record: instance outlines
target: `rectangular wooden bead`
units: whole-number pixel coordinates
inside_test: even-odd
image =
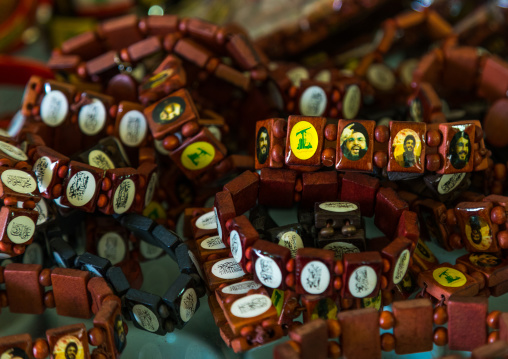
[[[65,357],[68,345],[69,346],[72,342],[76,348],[76,358],[80,358],[89,359],[90,357],[87,332],[85,325],[82,323],[76,324],[64,326],[47,330],[45,335],[49,345],[49,350],[52,358],[56,358]]]
[[[279,344],[274,348],[273,353],[274,359],[288,359],[299,358],[300,356],[300,352],[299,351],[295,349],[295,344],[291,344],[290,341],[287,341],[280,344]]]
[[[251,275],[245,273],[237,262],[232,258],[226,258],[205,262],[203,265],[203,271],[206,277],[205,279],[207,287],[212,291],[216,290],[221,284],[232,284],[240,281],[245,278],[247,279],[251,279]]]
[[[216,45],[215,36],[219,30],[219,26],[210,22],[197,18],[190,18],[186,20],[186,30],[193,38],[197,38],[209,45]]]
[[[89,280],[87,284],[87,288],[90,294],[92,301],[92,311],[95,315],[100,309],[104,300],[107,296],[114,295],[112,290],[107,283],[104,278],[100,277],[94,277]]]
[[[417,242],[420,237],[420,224],[416,212],[406,210],[402,214],[399,220],[397,228],[396,236],[400,237],[404,237],[410,240],[415,243]]]
[[[375,121],[355,120],[339,120],[337,134],[336,157],[335,168],[338,170],[347,170],[371,172],[373,169],[374,135]]]
[[[297,294],[306,294],[324,296],[331,296],[333,289],[334,277],[334,252],[327,250],[312,248],[303,248],[298,250],[295,260],[295,286]]]
[[[500,59],[493,56],[492,57],[488,57],[482,62],[480,79],[477,89],[477,93],[480,97],[485,98],[489,101],[493,102],[500,98],[506,97],[506,92],[508,88],[506,81],[508,77],[508,66]]]
[[[391,289],[402,281],[407,272],[411,256],[412,248],[414,242],[404,237],[397,237],[387,246],[382,249],[381,253],[382,257],[390,262],[390,270],[385,274],[388,280],[388,285],[386,289]]]
[[[19,202],[31,201],[38,202],[40,199],[38,187],[34,174],[30,171],[8,168],[9,167],[0,168],[0,198],[4,199],[8,197],[13,198]]]
[[[354,226],[359,229],[362,227],[362,221],[359,203],[339,201],[335,202],[331,200],[326,202],[316,202],[314,206],[314,211],[315,227],[319,229],[327,227],[327,223],[333,228],[339,229],[346,225],[346,221],[349,221],[349,224]]]
[[[103,47],[96,33],[91,31],[87,31],[63,42],[61,46],[62,53],[76,55],[80,57],[86,61],[100,55],[104,52]]]
[[[377,252],[364,252],[360,253],[347,253],[343,255],[344,271],[342,278],[343,285],[342,286],[341,294],[343,298],[361,298],[372,297],[378,294],[380,286],[382,266],[382,256]]]
[[[89,294],[87,289],[87,285],[90,278],[90,272],[75,269],[63,268],[55,268],[52,272],[51,277],[57,314],[67,316],[81,318],[90,318],[91,314],[91,308]]]
[[[423,200],[418,200],[415,204],[414,208],[418,215],[419,223],[421,224],[420,231],[421,238],[432,241],[439,244],[447,250],[453,250],[448,241],[449,233],[445,221],[447,208],[443,203],[430,199],[425,199]]]
[[[288,125],[286,119],[276,118],[272,118],[265,120],[256,122],[256,144],[255,169],[259,169],[267,167],[276,168],[281,168],[284,164],[284,156],[287,128],[284,132],[284,127]]]
[[[399,198],[396,192],[390,188],[380,188],[376,196],[375,215],[374,224],[389,238],[393,238],[396,232],[399,219],[404,211],[409,209],[407,203]]]
[[[416,299],[412,300],[394,302],[392,306],[395,323],[393,330],[395,341],[395,352],[398,354],[406,354],[430,351],[433,347],[433,309],[432,302],[428,299]]]
[[[478,347],[472,350],[472,354],[471,359],[495,359],[506,358],[508,355],[508,343],[504,340],[500,340],[493,343],[489,343]]]
[[[331,200],[335,200],[338,198],[339,190],[339,184],[337,174],[335,171],[329,171],[325,172],[318,172],[302,173],[302,182],[303,188],[301,194],[301,206],[308,207],[312,207],[316,201],[317,202]]]
[[[249,90],[250,84],[250,77],[244,76],[243,73],[230,66],[220,63],[217,67],[214,73],[214,76],[245,91]]]
[[[201,238],[196,241],[196,247],[197,253],[201,262],[205,262],[211,260],[219,258],[224,258],[228,257],[231,253],[231,249],[224,244],[219,236],[215,235],[216,236],[205,236]]]
[[[487,343],[487,330],[486,319],[488,312],[488,299],[485,297],[469,297],[453,296],[447,300],[448,326],[448,345],[450,350],[465,350],[470,351],[477,347]]]
[[[219,304],[216,297],[213,294],[208,296],[208,302],[211,313],[214,319],[215,325],[220,328],[223,324],[227,324],[227,320],[224,314],[223,310]]]
[[[291,251],[287,248],[261,239],[252,244],[251,259],[254,276],[254,280],[258,283],[270,288],[285,290],[287,288],[286,279],[289,274],[287,270],[286,265],[291,258]]]
[[[260,64],[261,61],[259,57],[257,52],[252,45],[251,41],[244,35],[240,33],[231,36],[228,41],[226,45],[226,49],[230,55],[240,67],[244,70],[249,70]]]
[[[87,61],[85,64],[86,71],[89,76],[101,76],[105,78],[110,78],[115,75],[118,71],[118,63],[117,65],[118,54],[116,51],[112,50],[104,53]]]
[[[328,329],[326,320],[322,319],[315,319],[289,332],[289,337],[300,345],[300,356],[303,358],[307,358],[324,359],[328,358]]]
[[[390,138],[388,146],[388,157],[389,155],[387,170],[393,172],[400,172],[423,173],[425,169],[426,138],[426,124],[424,123],[390,121]]]
[[[230,192],[226,191],[221,191],[223,192],[219,192],[215,195],[214,210],[216,221],[216,225],[219,237],[221,237],[222,241],[227,245],[227,240],[229,235],[229,231],[227,229],[226,222],[231,219],[237,216],[236,212]]]
[[[258,293],[262,294],[269,295],[267,290],[261,285],[257,283],[252,280],[243,280],[236,283],[231,284],[227,285],[222,285],[215,290],[215,296],[218,303],[221,307],[224,307],[225,302],[228,297],[235,298],[239,298],[243,296],[250,291],[254,291],[251,293]]]
[[[157,36],[162,36],[177,31],[178,25],[179,20],[177,15],[163,15],[159,16],[147,16],[142,18],[140,22],[144,23],[148,35]]]
[[[480,56],[476,48],[470,47],[456,47],[452,48],[448,48],[444,49],[445,62],[443,76],[443,82],[447,88],[468,91],[472,90],[476,80],[480,57]]]
[[[242,215],[234,218],[230,221],[228,228],[229,236],[229,244],[231,253],[233,257],[240,265],[245,272],[246,270],[246,264],[248,260],[246,254],[250,247],[259,239],[259,235],[248,219],[248,218]]]
[[[461,122],[445,123],[439,124],[439,131],[441,131],[443,138],[442,142],[438,149],[439,154],[442,156],[443,162],[443,167],[436,172],[440,174],[451,174],[461,172],[471,172],[473,169],[474,151],[475,131],[475,125],[469,121],[459,121]]]
[[[425,242],[420,239],[416,242],[416,247],[414,251],[413,260],[413,264],[417,266],[421,271],[425,271],[435,267],[439,264],[438,260],[433,253],[428,247]]]
[[[278,169],[262,168],[260,176],[260,181],[258,203],[267,206],[288,207],[292,206],[294,200],[297,172],[289,169]]]
[[[474,278],[456,269],[449,263],[443,263],[438,266],[428,270],[419,273],[418,278],[418,285],[421,287],[426,286],[426,291],[435,298],[441,298],[443,295],[447,301],[452,295],[458,296],[469,297],[475,296],[479,291],[479,284]]]
[[[7,243],[17,246],[26,246],[32,243],[39,215],[37,211],[25,209],[21,209],[5,206],[0,209],[0,242]]]
[[[44,300],[44,288],[39,282],[39,275],[42,269],[42,265],[31,264],[11,263],[6,266],[4,272],[5,287],[9,304],[9,308],[12,313],[39,314],[43,313],[45,309]]]
[[[93,212],[96,207],[96,203],[100,192],[102,181],[105,175],[105,171],[101,169],[75,161],[71,161],[69,164],[68,174],[62,185],[63,191],[60,203],[65,206],[77,208],[87,212]]]
[[[119,357],[126,345],[126,335],[125,326],[121,312],[121,306],[117,301],[109,300],[104,303],[96,314],[93,321],[94,327],[102,329],[103,335],[105,335],[104,343],[99,347],[109,353],[116,353],[115,357]]]
[[[321,167],[321,154],[324,144],[324,129],[326,125],[326,118],[322,117],[289,116],[288,121],[285,153],[286,153],[285,163],[289,166],[296,166],[313,167],[317,168]]]
[[[255,206],[257,201],[259,185],[259,176],[257,173],[249,171],[245,171],[222,187],[224,191],[229,191],[231,194],[235,209],[237,215],[241,215]]]
[[[33,359],[32,350],[32,340],[30,334],[26,333],[27,334],[19,334],[7,336],[0,338],[0,357],[5,356],[6,358],[13,359],[21,358],[24,359]]]
[[[342,354],[344,358],[353,359],[363,359],[367,358],[376,359],[381,359],[381,348],[379,336],[379,312],[373,308],[365,308],[356,310],[340,312],[337,316],[341,329],[341,340]]]
[[[114,129],[115,136],[121,140],[122,144],[128,147],[133,147],[137,148],[141,146],[145,143],[148,132],[148,127],[146,118],[143,112],[145,107],[137,103],[126,101],[121,101],[118,105],[118,109],[115,121],[115,131]]]
[[[360,206],[361,214],[368,217],[373,217],[377,192],[380,186],[380,182],[377,178],[362,174],[350,172],[347,172],[342,179],[341,194],[340,198],[342,201],[353,202],[357,202]]]
[[[138,27],[138,18],[135,14],[123,16],[108,20],[104,22],[100,25],[98,30],[108,46],[108,48],[118,51],[129,46],[134,43],[142,40],[142,36]]]
[[[491,253],[469,253],[457,258],[456,262],[465,265],[469,273],[480,272],[485,278],[487,287],[492,287],[508,280],[508,260]]]
[[[132,44],[126,49],[132,62],[136,63],[148,57],[156,54],[162,51],[162,46],[160,38],[156,36],[152,36],[145,39]]]

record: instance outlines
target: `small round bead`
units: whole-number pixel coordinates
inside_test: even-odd
[[[450,226],[455,226],[457,223],[457,219],[455,215],[454,209],[447,209],[446,214],[446,223]]]
[[[58,184],[54,185],[52,190],[51,192],[53,196],[57,198],[61,196],[62,192],[62,186],[61,184]]]
[[[248,273],[253,273],[253,266],[252,261],[248,261],[246,264],[246,269]]]
[[[487,319],[487,325],[491,328],[497,330],[499,329],[499,322],[500,316],[502,312],[498,310],[495,310],[488,314]]]
[[[321,156],[321,160],[322,164],[326,167],[333,167],[335,163],[335,150],[331,148],[325,148],[322,152]]]
[[[337,138],[337,125],[333,124],[329,124],[325,126],[325,130],[324,134],[325,138],[329,141],[335,141]]]
[[[200,128],[197,122],[195,121],[191,121],[182,126],[182,130],[181,131],[183,136],[187,137],[191,137],[197,134],[198,133]]]
[[[489,332],[488,339],[488,343],[491,344],[499,340],[500,336],[499,331],[494,331],[490,333]]]
[[[85,79],[88,77],[88,73],[86,68],[86,64],[84,63],[80,63],[82,64],[79,64],[76,70],[76,71],[78,75],[81,79]]]
[[[24,209],[28,209],[31,210],[35,208],[36,206],[35,202],[32,200],[28,200],[23,203],[23,207]]]
[[[341,233],[345,236],[351,236],[355,234],[356,234],[357,230],[355,226],[351,225],[344,225],[341,229]]]
[[[497,206],[493,208],[491,212],[491,221],[495,223],[496,224],[501,225],[505,223],[506,221],[506,212],[504,208],[500,206]]]
[[[44,304],[46,308],[53,308],[55,307],[55,303],[54,294],[52,290],[50,290],[44,294]]]
[[[504,189],[503,182],[496,180],[494,180],[490,188],[491,194],[493,194],[502,195]]]
[[[271,158],[276,162],[279,163],[283,163],[284,161],[284,154],[282,146],[278,145],[274,145],[270,154],[271,154]]]
[[[383,168],[387,166],[388,160],[387,153],[382,151],[376,151],[374,155],[374,161],[375,165],[379,168]]]
[[[441,141],[441,135],[439,131],[435,130],[429,130],[427,133],[427,145],[430,147],[436,147],[440,145]]]
[[[508,249],[508,232],[507,230],[503,230],[503,231],[498,232],[497,237],[498,242],[501,248],[504,249]]]
[[[12,245],[10,243],[0,242],[0,251],[3,252],[10,252],[12,249]]]
[[[166,137],[165,137],[162,144],[163,144],[164,149],[165,149],[168,151],[172,151],[176,149],[180,144],[180,141],[178,137],[174,135],[170,135]]]
[[[389,333],[386,333],[382,334],[380,339],[381,341],[381,349],[386,352],[388,352],[394,350],[395,346],[395,339],[393,334]]]
[[[334,228],[332,227],[325,227],[321,229],[320,232],[319,232],[322,237],[327,238],[332,237],[335,232]]]
[[[467,268],[464,264],[460,263],[456,263],[453,267],[459,271],[463,273],[467,273],[468,272]]]
[[[49,347],[48,343],[44,340],[40,338],[39,338],[37,339],[36,339],[33,345],[33,356],[37,359],[43,359],[49,356]]]
[[[295,107],[295,102],[293,101],[291,101],[286,104],[286,108],[287,112],[293,112]]]
[[[341,357],[341,353],[342,354],[340,345],[337,342],[333,341],[328,341],[328,358],[337,359],[338,359]]]
[[[294,194],[294,202],[299,203],[301,200],[301,194],[302,193],[298,192]]]
[[[434,343],[439,346],[443,346],[447,344],[448,340],[448,338],[447,329],[443,327],[439,327],[434,330],[434,334],[433,339]]]
[[[337,277],[334,279],[334,283],[333,283],[335,290],[339,291],[342,287],[342,279],[340,277]]]
[[[346,309],[347,309],[351,308],[353,304],[353,300],[351,299],[346,298],[342,298],[341,301],[341,308]]]
[[[481,127],[477,126],[475,126],[475,138],[474,142],[478,143],[479,142],[482,140],[483,140],[483,129]]]
[[[340,336],[341,332],[341,328],[339,323],[338,320],[334,319],[327,319],[328,335],[329,338],[336,338]]]
[[[382,303],[384,306],[392,304],[393,300],[393,294],[391,290],[382,290]]]
[[[332,93],[332,102],[338,102],[340,100],[341,96],[339,91],[337,90],[333,90]]]
[[[214,57],[213,57],[206,63],[205,67],[206,71],[210,74],[212,74],[214,73],[221,62],[218,58]]]
[[[390,261],[389,261],[385,258],[383,258],[383,273],[388,273],[390,271],[391,265]]]
[[[273,133],[274,136],[278,138],[282,138],[286,136],[287,128],[287,122],[279,119],[275,121],[272,129]]]
[[[289,274],[288,276],[287,274],[285,281],[286,285],[290,287],[294,287],[295,282],[295,278],[294,274]]]
[[[444,325],[447,321],[448,320],[447,311],[445,307],[443,306],[439,306],[434,309],[433,320],[436,325]]]
[[[340,276],[342,275],[344,270],[343,264],[344,263],[340,260],[335,263],[334,271],[335,275]]]
[[[22,244],[14,244],[12,248],[13,251],[15,255],[20,255],[24,253],[25,252],[25,248],[26,246]]]
[[[100,209],[101,208],[105,207],[108,203],[108,199],[106,195],[102,194],[100,194],[97,201],[97,205]]]
[[[286,264],[286,270],[289,272],[293,272],[295,268],[295,262],[293,258],[291,258],[291,260],[290,258]]]
[[[426,170],[434,172],[440,169],[441,165],[441,159],[440,155],[436,154],[429,154],[431,155],[426,155]]]
[[[127,49],[125,48],[124,48],[119,51],[120,59],[124,62],[131,62],[132,59],[131,58],[129,54]]]
[[[331,108],[329,111],[329,116],[327,117],[333,118],[337,118],[339,115],[338,110],[335,108]]]
[[[111,180],[107,177],[105,177],[102,181],[101,187],[104,192],[106,192],[110,190],[111,188]]]
[[[277,327],[277,322],[273,319],[267,319],[262,321],[261,326],[265,329],[270,329],[275,327],[276,325]]]
[[[388,330],[392,328],[394,324],[395,320],[393,315],[391,312],[387,311],[382,311],[379,318],[379,324],[382,329]]]
[[[482,163],[483,159],[483,157],[479,152],[475,151],[473,159],[473,164],[474,166],[478,166]]]
[[[298,93],[298,88],[295,86],[291,86],[288,92],[288,93],[291,98],[297,97],[296,96]]]
[[[4,198],[4,205],[7,206],[13,206],[17,205],[17,199],[13,197],[8,197]]]
[[[381,278],[381,289],[384,290],[386,289],[388,285],[388,281],[386,277],[387,276],[382,275]]]
[[[26,161],[22,161],[17,163],[16,162],[15,168],[17,169],[26,170],[30,170],[31,168],[31,167]]]
[[[507,174],[507,170],[506,165],[505,165],[501,163],[496,163],[494,166],[494,175],[495,179],[499,180],[503,180],[506,178]]]
[[[92,359],[108,359],[108,357],[104,354],[100,352],[94,351],[91,356]]]
[[[375,129],[374,136],[376,141],[380,143],[384,143],[388,141],[390,136],[390,132],[387,126],[383,125],[379,125],[381,126],[376,126]]]
[[[48,287],[52,285],[51,278],[51,269],[46,268],[42,270],[39,275],[39,281],[40,285]]]
[[[7,307],[9,303],[8,301],[7,294],[5,290],[0,290],[0,306],[3,307]]]
[[[297,178],[295,186],[295,191],[298,192],[302,192],[303,188],[303,183],[301,178]]]
[[[449,237],[449,242],[452,248],[455,249],[461,249],[463,246],[460,235],[456,233],[452,233]]]

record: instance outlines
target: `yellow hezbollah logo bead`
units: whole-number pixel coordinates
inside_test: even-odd
[[[201,141],[190,144],[183,152],[181,156],[181,162],[184,167],[190,170],[198,170],[204,168],[210,164],[213,160],[215,156],[215,148],[208,142]]]
[[[433,277],[440,285],[448,287],[460,287],[466,284],[467,280],[463,273],[455,269],[447,267],[442,267],[433,271]]]
[[[306,121],[300,121],[294,125],[291,131],[290,138],[290,142],[291,150],[297,158],[302,160],[306,160],[312,157],[315,153],[317,149],[318,145],[318,135],[316,130],[312,124]]]

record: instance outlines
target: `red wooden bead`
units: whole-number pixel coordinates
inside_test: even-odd
[[[375,129],[374,135],[377,142],[382,143],[384,143],[388,141],[390,136],[390,132],[387,126],[383,125],[379,125],[381,126],[376,126]]]
[[[449,237],[449,241],[450,245],[453,249],[461,249],[463,246],[460,235],[456,233],[452,233]]]
[[[39,283],[43,286],[47,287],[51,286],[51,270],[47,268],[46,268],[42,270],[39,275]]]
[[[323,166],[330,167],[332,167],[335,163],[335,149],[328,147],[321,152],[321,163],[323,163]]]
[[[97,201],[97,206],[100,208],[105,207],[107,205],[108,201],[108,197],[106,195],[102,194],[100,194]]]
[[[441,159],[439,155],[437,154],[430,154],[426,156],[426,169],[429,171],[435,172],[441,168]]]
[[[12,245],[10,243],[0,242],[0,251],[3,252],[7,252],[7,253],[12,251]]]
[[[381,281],[380,286],[382,290],[383,288],[383,290],[387,288],[388,284],[388,280],[387,280],[386,276],[382,275],[381,277]]]
[[[441,141],[441,134],[439,131],[435,130],[429,130],[427,133],[427,138],[426,136],[427,141],[427,145],[430,147],[437,147],[440,145]]]
[[[184,124],[181,131],[183,136],[187,137],[191,137],[197,134],[198,133],[200,128],[197,122],[195,121],[191,121]]]
[[[55,307],[55,303],[53,291],[49,291],[44,294],[44,304],[46,308],[53,308]]]
[[[504,249],[508,249],[508,232],[507,230],[503,230],[503,231],[498,232],[497,237],[498,242],[501,248]]]
[[[290,273],[292,274],[288,274],[285,280],[287,286],[290,287],[294,287],[295,283],[295,278],[294,274]]]
[[[329,141],[335,141],[337,136],[337,125],[335,124],[329,124],[325,126],[324,134],[326,139]]]
[[[13,197],[8,197],[4,198],[4,205],[9,206],[15,206],[17,203],[17,199]]]
[[[275,121],[273,125],[273,130],[272,128],[275,137],[279,138],[283,138],[286,137],[287,127],[287,123],[285,120],[279,119]]]
[[[380,315],[379,322],[380,327],[383,329],[388,330],[392,328],[394,324],[395,319],[392,313],[388,311],[382,311]]]
[[[162,144],[163,144],[164,149],[165,149],[168,151],[172,151],[176,149],[180,145],[180,141],[179,138],[174,135],[170,135],[166,137],[165,137]]]
[[[491,221],[496,224],[501,225],[505,223],[506,221],[506,211],[504,207],[500,206],[497,206],[492,209],[490,216],[491,216]]]
[[[454,265],[454,268],[464,273],[467,273],[468,271],[466,266],[461,263],[458,263]]]
[[[102,182],[101,187],[102,191],[106,192],[110,190],[112,185],[111,179],[107,177],[105,177]]]
[[[494,331],[490,333],[489,334],[487,339],[488,343],[492,344],[500,339],[500,335],[499,331]]]
[[[487,325],[491,328],[497,330],[499,329],[499,320],[502,312],[498,310],[495,310],[488,314],[487,319]]]
[[[289,272],[294,272],[295,264],[295,262],[293,258],[291,258],[286,264],[286,270]]]
[[[39,338],[35,340],[33,347],[33,356],[37,359],[45,359],[49,354],[49,347],[48,342],[40,338]]]
[[[342,298],[341,301],[341,307],[345,309],[347,309],[351,308],[353,304],[353,300],[351,299],[346,298]]]
[[[53,197],[56,198],[60,197],[62,194],[62,185],[60,184],[56,184],[53,188],[51,194],[52,192]]]
[[[439,325],[443,325],[447,322],[448,318],[447,312],[445,307],[443,306],[439,306],[434,309],[433,320],[434,320],[434,324]]]
[[[383,168],[387,166],[388,161],[388,157],[386,152],[380,151],[378,151],[374,153],[374,161],[375,165],[379,168]]]
[[[381,349],[386,352],[393,351],[395,347],[395,337],[390,333],[386,333],[382,334],[380,339],[381,341]]]
[[[443,346],[447,344],[448,340],[448,336],[447,329],[443,327],[439,327],[434,330],[434,334],[433,339],[434,343],[439,346]]]
[[[100,346],[104,341],[104,334],[102,330],[100,328],[94,327],[95,328],[91,328],[88,332],[88,339],[90,344],[94,346]]]
[[[67,175],[68,170],[68,166],[65,165],[61,166],[58,170],[58,177],[63,178],[65,178]]]
[[[446,221],[449,226],[455,226],[457,223],[457,216],[456,218],[455,212],[453,208],[451,208],[447,210],[446,215]]]
[[[14,244],[12,248],[13,251],[15,255],[20,255],[24,253],[25,249],[25,245],[19,244]]]
[[[340,277],[336,277],[334,280],[334,284],[333,284],[335,289],[337,290],[341,290],[342,286],[342,279]]]
[[[474,272],[470,274],[472,277],[476,279],[479,284],[479,290],[481,290],[485,288],[485,284],[486,284],[485,278],[483,274],[479,272]]]
[[[248,261],[246,264],[246,269],[248,273],[253,273],[253,265],[252,261]]]
[[[30,200],[23,202],[23,208],[26,209],[34,209],[36,205],[34,201]]]

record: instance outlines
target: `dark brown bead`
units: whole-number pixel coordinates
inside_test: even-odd
[[[388,305],[392,304],[393,300],[393,294],[391,290],[382,290],[382,301],[383,305]]]
[[[427,145],[430,147],[437,147],[440,145],[441,141],[441,135],[439,131],[435,130],[429,130],[427,133]]]
[[[472,277],[476,279],[479,284],[479,290],[480,290],[484,289],[486,281],[485,282],[485,278],[483,274],[479,272],[474,272],[470,274]]]
[[[506,179],[507,172],[507,168],[505,164],[501,163],[496,163],[494,166],[494,173],[495,179],[499,180],[503,180]]]
[[[375,129],[374,135],[377,142],[384,143],[388,141],[390,136],[390,132],[387,126],[383,125],[379,125],[381,126],[376,126]]]
[[[53,196],[56,198],[60,197],[62,193],[62,186],[61,184],[57,184],[53,187],[52,192]]]
[[[54,308],[55,306],[55,302],[54,295],[52,289],[44,294],[44,304],[46,308]]]
[[[498,242],[501,248],[504,249],[508,249],[508,232],[507,230],[503,230],[503,231],[498,232],[497,237]]]
[[[101,186],[102,191],[106,192],[110,190],[112,185],[111,179],[106,177],[106,178],[103,179]]]
[[[337,125],[335,124],[329,124],[325,126],[325,130],[324,134],[326,139],[329,141],[335,141],[337,138]]]
[[[4,273],[5,268],[2,266],[0,266],[0,284],[4,283],[5,282]]]
[[[457,220],[454,209],[452,208],[450,209],[448,209],[446,213],[446,221],[449,226],[454,226],[457,224]]]
[[[320,230],[320,235],[325,238],[329,238],[329,237],[333,236],[334,232],[334,228],[332,227],[325,227]]]
[[[459,249],[463,248],[463,244],[460,235],[456,233],[452,233],[449,237],[449,241],[450,245],[453,249]]]
[[[426,156],[426,170],[434,172],[440,169],[441,165],[441,159],[439,155],[437,154],[431,154]]]
[[[271,156],[275,162],[282,163],[284,160],[284,155],[282,146],[278,145],[274,145],[271,152]]]
[[[40,338],[39,338],[35,340],[33,347],[33,356],[37,359],[45,359],[49,354],[49,347],[48,342]]]
[[[200,128],[197,122],[195,121],[191,121],[186,123],[182,126],[182,135],[186,137],[191,137],[195,135],[199,132]]]
[[[180,143],[180,140],[174,135],[170,135],[166,137],[165,137],[163,141],[163,147],[168,151],[172,151],[179,147]]]
[[[388,157],[386,152],[380,151],[378,151],[374,153],[374,161],[375,165],[379,168],[383,168],[387,166],[388,161]]]
[[[395,338],[393,334],[389,333],[385,333],[383,334],[382,334],[380,339],[381,341],[381,349],[386,352],[393,351],[395,348]]]
[[[505,223],[506,221],[506,211],[504,207],[500,206],[497,206],[492,209],[491,214],[491,221],[496,224],[501,225]]]
[[[340,345],[336,342],[332,341],[329,341],[328,344],[328,357],[334,359],[338,359],[341,357],[341,353],[342,354]]]
[[[443,327],[439,327],[434,330],[434,334],[433,338],[434,344],[438,345],[439,346],[443,346],[447,344],[448,340],[448,336],[447,329]]]
[[[51,270],[47,268],[46,268],[42,270],[39,275],[39,283],[43,286],[47,287],[51,286]]]

